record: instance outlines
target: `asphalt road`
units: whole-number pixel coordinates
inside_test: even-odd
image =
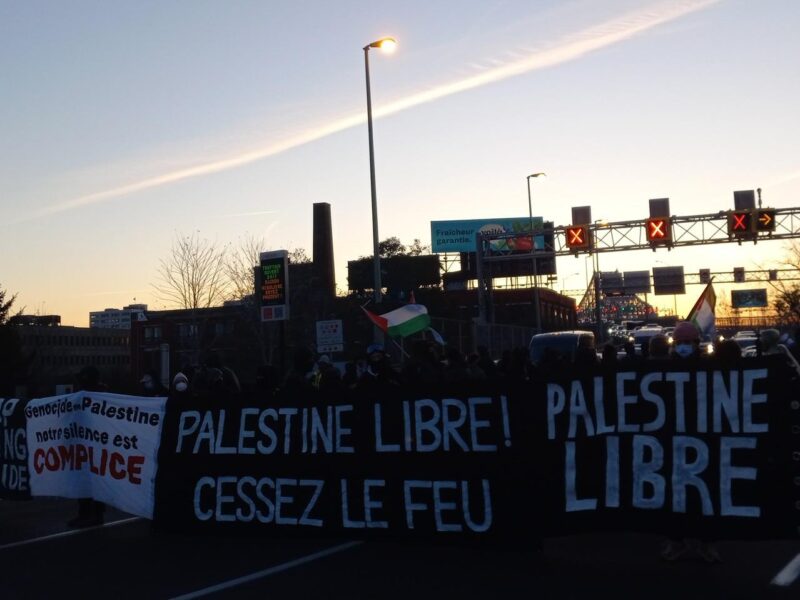
[[[543,553],[489,547],[468,547],[346,540],[305,540],[257,538],[202,537],[153,531],[148,521],[108,509],[105,526],[81,530],[68,530],[65,524],[77,508],[75,500],[39,499],[29,502],[0,502],[0,598],[218,598],[379,598],[413,600],[428,598],[490,599],[497,598],[709,598],[800,598],[800,543],[781,541],[719,543],[724,563],[710,566],[695,557],[671,564],[660,560],[658,537],[632,534],[594,534],[545,540]],[[789,585],[775,585],[776,576]]]

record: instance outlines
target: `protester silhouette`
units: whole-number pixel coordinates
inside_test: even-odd
[[[661,557],[665,560],[672,562],[678,560],[691,553],[695,553],[709,564],[721,562],[722,558],[712,540],[703,538],[699,539],[692,537],[689,530],[673,532],[669,538],[662,544]],[[694,324],[688,321],[682,321],[676,324],[673,334],[674,349],[672,355],[675,360],[681,361],[696,360],[702,356],[700,352],[700,334]]]
[[[101,525],[104,520],[105,504],[90,498],[78,498],[78,514],[67,522],[67,526],[73,528],[83,528]],[[78,391],[99,392],[104,392],[108,391],[107,386],[101,382],[100,373],[96,367],[90,365],[85,367],[78,373],[77,377],[76,386]]]

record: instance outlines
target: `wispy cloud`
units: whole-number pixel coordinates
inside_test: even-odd
[[[547,47],[514,60],[506,61],[486,60],[492,65],[475,74],[409,95],[378,107],[373,112],[373,118],[385,117],[427,103],[534,71],[551,67],[578,59],[598,50],[623,42],[656,27],[717,4],[720,0],[681,0],[656,4],[605,22],[559,40]],[[79,197],[45,207],[24,220],[51,215],[192,178],[213,174],[250,164],[363,124],[367,116],[360,112],[338,118],[320,126],[290,135],[279,141],[264,147],[189,167],[170,171],[162,174]]]
[[[236,218],[245,217],[258,216],[271,214],[275,214],[279,211],[271,210],[267,210],[265,211],[258,211],[250,212],[234,213],[218,215],[218,218]]]
[[[795,180],[800,178],[800,170],[797,171],[786,173],[776,177],[769,181],[767,185],[776,187]]]

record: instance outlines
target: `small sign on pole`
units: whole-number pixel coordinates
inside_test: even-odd
[[[289,316],[289,302],[288,251],[284,250],[264,252],[260,254],[259,278],[260,282],[260,306],[262,322],[287,320]]]
[[[344,351],[343,329],[341,320],[316,321],[316,331],[317,353],[327,353],[340,352]]]

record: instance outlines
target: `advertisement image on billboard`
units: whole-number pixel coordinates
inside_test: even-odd
[[[767,307],[767,291],[765,287],[760,289],[740,290],[731,290],[731,304],[733,309],[742,308],[763,308]]]
[[[528,216],[520,218],[503,218],[439,221],[431,221],[431,251],[435,253],[476,252],[476,233],[491,234],[519,234],[531,231],[531,220]],[[530,237],[519,237],[517,238],[501,239],[492,241],[492,249],[500,252],[504,251],[531,252]],[[545,246],[544,235],[535,235],[536,250],[544,250]],[[533,217],[533,230],[541,229],[543,225],[543,217]]]

